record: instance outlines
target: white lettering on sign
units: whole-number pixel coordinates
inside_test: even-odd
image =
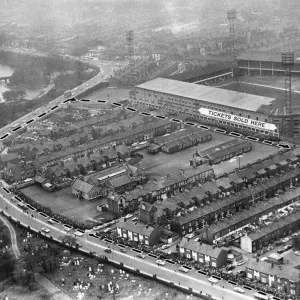
[[[199,112],[204,115],[221,119],[238,123],[244,125],[246,125],[254,127],[261,129],[271,130],[273,131],[277,129],[276,125],[274,124],[259,121],[234,115],[221,112],[208,109],[204,108],[199,108]]]

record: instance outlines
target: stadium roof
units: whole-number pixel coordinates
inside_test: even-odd
[[[280,62],[280,64],[282,60],[281,56],[281,52],[264,52],[250,51],[240,54],[241,55],[237,56],[237,60],[244,60],[259,61],[276,62]],[[297,61],[297,56],[295,52],[294,59],[295,63],[300,63],[298,59]]]
[[[233,107],[250,111],[256,111],[263,105],[270,105],[275,99],[273,98],[249,94],[233,91],[212,87],[206,86],[163,78],[157,78],[137,86],[139,88],[162,93],[203,101],[226,106]]]

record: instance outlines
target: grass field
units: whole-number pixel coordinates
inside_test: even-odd
[[[261,96],[274,98],[276,99],[273,103],[272,107],[273,113],[277,108],[279,109],[284,107],[285,96],[284,85],[284,77],[272,77],[254,76],[252,77],[246,77],[242,79],[245,82],[237,81],[224,81],[222,84],[218,85],[219,88],[256,95]],[[292,106],[295,111],[295,109],[300,110],[300,93],[292,92]],[[297,79],[293,79],[292,90],[294,90],[300,87]]]
[[[88,201],[80,200],[73,196],[71,192],[71,187],[67,187],[61,190],[49,193],[38,186],[34,185],[22,189],[22,192],[34,200],[43,205],[51,208],[53,212],[61,214],[76,220],[79,220],[83,222],[88,221],[92,221],[92,219],[99,217],[100,213],[96,208],[99,204],[106,202],[105,199],[98,200],[94,201]]]

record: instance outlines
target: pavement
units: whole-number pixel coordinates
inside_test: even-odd
[[[0,220],[6,225],[9,230],[11,238],[12,247],[14,255],[15,255],[16,259],[18,259],[20,258],[21,254],[17,245],[16,233],[13,227],[9,221],[4,217],[1,214],[0,216]]]
[[[241,300],[252,299],[253,291],[245,291],[245,294],[240,294],[234,291],[232,286],[223,280],[218,283],[213,285],[207,281],[207,277],[192,270],[187,274],[178,271],[179,265],[177,264],[173,265],[166,263],[166,266],[158,266],[155,262],[155,258],[147,257],[144,259],[138,259],[135,252],[128,248],[127,254],[120,252],[118,246],[114,244],[110,245],[113,251],[110,254],[103,251],[109,246],[105,242],[98,239],[97,240],[85,234],[81,237],[76,237],[78,241],[82,246],[81,250],[85,252],[94,252],[98,255],[106,255],[110,261],[112,260],[118,263],[122,263],[126,266],[133,269],[138,269],[143,273],[152,276],[155,274],[162,280],[168,282],[172,281],[174,284],[182,287],[191,288],[195,291],[212,295],[215,299],[230,300]],[[50,229],[50,234],[53,238],[58,240],[60,237],[66,234],[62,226],[62,224],[54,225],[49,224],[45,218],[41,216],[36,212],[29,211],[29,214],[23,212],[16,204],[10,200],[12,194],[7,194],[4,190],[0,188],[0,209],[2,209],[4,213],[9,215],[37,231],[41,231],[42,226]],[[69,234],[74,235],[74,229]],[[4,207],[8,206],[7,211]],[[54,289],[53,285],[50,290]],[[41,282],[45,282],[43,279]]]

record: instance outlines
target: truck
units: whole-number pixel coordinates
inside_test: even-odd
[[[68,90],[64,92],[64,97],[67,99],[71,97],[72,97],[72,91],[70,90]]]

